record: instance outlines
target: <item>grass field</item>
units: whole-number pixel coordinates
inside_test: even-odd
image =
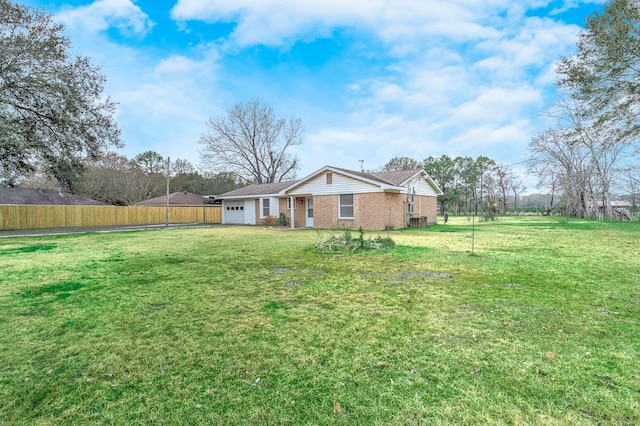
[[[536,217],[476,223],[474,239],[467,218],[450,218],[449,224],[389,233],[398,245],[375,253],[319,253],[312,246],[333,233],[327,231],[219,227],[0,239],[0,424],[365,424],[640,424],[640,224],[596,222]]]

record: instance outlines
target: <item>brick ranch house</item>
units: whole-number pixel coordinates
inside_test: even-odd
[[[368,173],[326,166],[300,180],[267,184],[254,184],[228,192],[217,197],[222,199],[222,224],[261,224],[269,216],[277,216],[284,213],[291,228],[318,228],[322,229],[345,228],[375,230],[432,224],[437,223],[437,198],[442,192],[424,169],[401,171]]]

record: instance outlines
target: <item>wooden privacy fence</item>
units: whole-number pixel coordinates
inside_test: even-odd
[[[75,206],[53,205],[0,205],[0,230],[87,227],[157,224],[164,224],[166,220],[165,206]],[[222,211],[220,206],[169,206],[169,223],[221,223]]]

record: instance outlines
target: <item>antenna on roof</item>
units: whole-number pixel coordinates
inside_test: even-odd
[[[364,172],[364,170],[363,166],[364,160],[358,160],[360,163],[361,172]]]

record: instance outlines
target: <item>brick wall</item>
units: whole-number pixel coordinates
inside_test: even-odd
[[[288,203],[287,198],[280,198],[278,201],[278,209],[280,213],[284,213],[286,218],[287,218],[288,223],[290,224],[290,213],[288,209]]]
[[[414,200],[414,217],[427,217],[427,224],[435,224],[437,221],[437,197],[421,196],[416,196]]]
[[[347,228],[356,229],[361,227],[367,230],[382,230],[389,225],[396,229],[405,227],[405,214],[404,195],[389,193],[374,193],[354,194],[354,219],[338,219],[338,195],[323,195],[314,197],[314,228],[326,229],[335,228]]]
[[[294,212],[295,223],[295,227],[306,227],[306,210],[305,197],[297,197],[295,200],[296,206]],[[301,203],[302,200],[302,205]]]
[[[319,195],[314,197],[314,228],[325,229],[337,228],[342,227],[338,222],[338,195]],[[347,227],[352,227],[351,223],[347,225]]]
[[[354,194],[354,219],[338,219],[338,195],[318,195],[313,197],[314,207],[314,218],[313,227],[319,229],[337,229],[344,228],[357,229],[361,227],[366,230],[383,230],[389,223],[394,229],[405,228],[407,219],[405,212],[406,194],[377,192],[379,193],[370,193]],[[414,217],[426,217],[429,224],[436,224],[437,206],[436,197],[420,196],[415,196]],[[305,198],[299,196],[296,200],[295,219],[295,228],[301,228],[306,226],[306,204],[300,204],[300,200]],[[290,212],[286,198],[279,200],[279,211],[284,212],[290,224]]]
[[[364,194],[356,194],[354,202],[355,203],[356,227],[360,227],[371,230],[383,230],[385,227],[390,226],[396,229],[405,227],[405,196],[400,194],[388,193],[366,193]]]

